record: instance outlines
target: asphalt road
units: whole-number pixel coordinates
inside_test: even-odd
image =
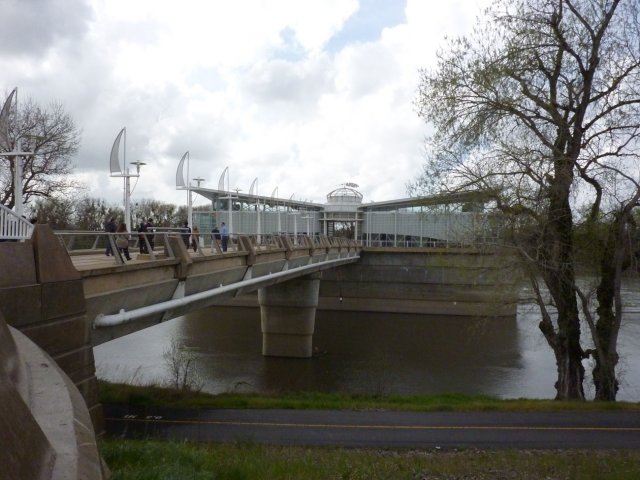
[[[210,442],[251,442],[282,445],[320,445],[382,448],[391,447],[440,448],[502,448],[543,449],[588,448],[601,449],[640,448],[640,414],[636,412],[531,412],[522,413],[470,412],[321,411],[317,410],[200,410],[137,409],[133,407],[105,405],[107,435],[114,437],[139,438],[153,438]]]

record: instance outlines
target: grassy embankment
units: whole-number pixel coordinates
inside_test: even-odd
[[[597,451],[467,450],[357,449],[318,447],[292,447],[268,446],[249,443],[217,444],[213,445],[139,440],[106,439],[100,442],[101,451],[113,474],[112,480],[253,479],[448,479],[606,479],[635,480],[640,478],[640,451]],[[121,403],[143,407],[162,406],[180,408],[267,408],[368,410],[373,409],[431,411],[528,411],[573,410],[588,411],[608,409],[640,410],[639,403],[558,402],[547,400],[501,400],[484,396],[468,396],[456,394],[432,396],[390,396],[378,397],[342,394],[302,393],[275,395],[232,394],[214,395],[181,392],[157,387],[146,387],[100,383],[102,403]]]
[[[523,399],[503,400],[488,396],[455,394],[412,396],[389,395],[385,396],[360,395],[341,393],[323,393],[313,392],[285,393],[274,395],[242,394],[227,393],[218,395],[169,389],[155,386],[140,386],[100,382],[100,399],[102,403],[121,404],[145,407],[202,408],[293,409],[378,410],[432,411],[550,411],[573,410],[587,411],[618,410],[637,410],[640,414],[640,403],[618,402],[562,402],[551,400],[541,400]]]
[[[479,450],[442,451],[438,450],[316,448],[263,446],[254,444],[195,444],[151,441],[110,440],[101,442],[101,451],[113,474],[111,480],[212,480],[237,480],[244,479],[261,480],[360,479],[364,480],[387,479],[430,479],[516,479],[520,480],[559,479],[592,480],[599,479],[636,480],[640,477],[640,453],[636,451],[563,451]]]

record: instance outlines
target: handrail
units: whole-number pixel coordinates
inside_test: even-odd
[[[225,285],[221,285],[212,289],[182,297],[176,298],[155,304],[126,311],[122,308],[118,313],[110,314],[98,314],[93,322],[93,328],[112,327],[138,319],[146,316],[189,305],[195,302],[205,300],[244,288],[256,286],[266,282],[272,282],[298,274],[302,275],[310,271],[316,271],[331,266],[336,266],[352,262],[361,258],[356,254],[305,265],[236,282]]]
[[[288,239],[292,250],[320,250],[325,248],[350,249],[365,247],[362,242],[342,237],[331,237],[321,234],[308,235],[304,234],[278,233],[265,233],[258,235],[254,233],[234,233],[229,236],[228,253],[243,251],[240,237],[246,237],[254,248],[261,251],[282,248],[284,239]],[[101,231],[55,231],[62,240],[69,253],[86,253],[106,247],[106,237],[116,235]],[[152,258],[158,252],[163,252],[164,241],[169,237],[181,237],[186,233],[182,229],[175,227],[154,227],[154,231],[146,232],[128,232],[131,237],[130,248],[137,249],[141,243],[147,243],[147,250]],[[423,242],[404,242],[394,246],[405,248],[465,248],[494,247],[503,243],[489,240],[464,242],[447,240],[430,239]],[[213,234],[209,232],[199,232],[198,256],[215,255],[223,255],[218,241],[214,241]],[[371,242],[370,247],[394,247],[393,240]],[[149,243],[149,238],[156,236],[155,249],[152,254]],[[92,236],[92,241],[82,241],[81,237]],[[33,228],[28,223],[27,228]],[[174,254],[167,255],[173,258]]]
[[[33,224],[26,219],[18,215],[13,211],[3,205],[0,205],[0,240],[13,240],[13,241],[30,239],[33,231]]]

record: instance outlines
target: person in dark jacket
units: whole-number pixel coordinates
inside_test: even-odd
[[[115,221],[115,217],[111,217],[105,225],[105,231],[109,234],[116,233],[117,226]],[[114,254],[111,243],[111,239],[112,235],[107,235],[106,244],[106,249],[105,256],[115,255]]]
[[[138,232],[138,237],[139,249],[140,253],[148,254],[149,252],[147,248],[147,244],[145,240],[146,235],[145,234],[147,231],[147,227],[145,221],[143,221],[145,220],[141,221],[137,230]]]
[[[149,218],[147,224],[146,222],[147,236],[148,240],[150,249],[153,250],[154,248],[154,239],[155,241],[154,235],[151,233],[154,232],[154,227],[153,218]]]
[[[185,221],[181,229],[181,237],[186,248],[188,249],[189,247],[189,242],[191,230],[189,226],[188,227],[188,222]]]

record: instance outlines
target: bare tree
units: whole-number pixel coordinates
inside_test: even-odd
[[[617,337],[622,317],[621,281],[633,248],[628,239],[633,228],[632,213],[640,198],[639,156],[640,110],[640,21],[638,0],[499,0],[488,10],[485,23],[480,22],[472,36],[451,41],[449,50],[441,53],[435,72],[423,71],[417,104],[421,116],[435,125],[424,173],[413,188],[443,183],[452,191],[479,190],[491,193],[496,207],[510,218],[516,242],[526,262],[541,311],[540,329],[555,355],[558,375],[556,385],[557,399],[584,399],[582,360],[592,354],[596,361],[594,376],[597,399],[615,400],[616,391]],[[611,225],[610,231],[593,239],[600,245],[597,257],[597,285],[593,292],[580,286],[576,273],[576,222]],[[590,327],[594,349],[582,348],[580,315]],[[545,299],[544,290],[549,291],[552,309]]]
[[[163,353],[163,359],[169,374],[168,386],[177,390],[199,392],[202,388],[204,384],[197,371],[197,354],[181,344],[177,337],[173,336],[169,346]]]
[[[143,199],[134,204],[134,214],[138,223],[149,218],[153,218],[156,226],[166,227],[179,225],[179,218],[176,217],[176,206],[172,204],[150,199]]]
[[[74,205],[72,200],[68,198],[63,198],[52,197],[50,198],[40,198],[35,201],[35,206],[32,213],[39,223],[47,223],[53,230],[68,230],[74,228],[73,220],[74,214]]]
[[[23,174],[22,193],[24,202],[28,203],[30,199],[40,197],[49,198],[55,195],[64,194],[81,186],[70,176],[73,172],[72,158],[77,152],[80,140],[80,134],[71,118],[59,104],[52,104],[47,108],[42,107],[31,98],[20,102],[18,111],[12,109],[9,113],[8,123],[9,127],[9,151],[21,150],[35,153],[21,158]],[[14,157],[0,157],[1,161],[9,166],[0,170],[0,203],[11,209],[15,204],[14,191],[14,169],[16,164]]]
[[[100,231],[104,229],[106,221],[111,217],[124,219],[124,212],[122,208],[108,205],[104,199],[100,199],[88,197],[84,197],[75,204],[74,214],[75,222],[75,228],[81,230],[96,231]]]

